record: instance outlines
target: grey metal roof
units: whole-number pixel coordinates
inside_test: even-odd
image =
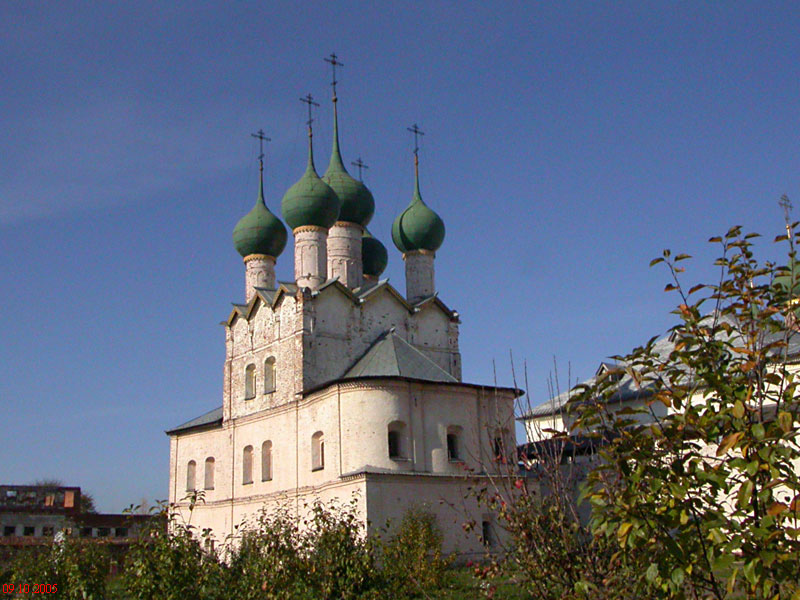
[[[522,420],[548,416],[560,413],[564,408],[570,398],[576,395],[574,388],[526,411],[519,419]],[[637,385],[631,376],[626,373],[619,379],[617,391],[609,400],[622,402],[644,397],[651,393],[648,384]],[[764,345],[780,340],[784,340],[788,343],[785,349],[787,356],[795,359],[800,357],[800,333],[790,330],[777,331],[765,333],[762,341]],[[674,349],[675,343],[672,336],[668,334],[657,339],[653,346],[653,353],[666,362]],[[613,369],[625,369],[625,363],[612,364],[603,362],[600,367],[604,365]],[[718,321],[726,321],[733,326],[737,325],[733,318],[728,316],[721,316]],[[583,385],[592,386],[597,380],[597,375],[584,381]],[[727,341],[735,344],[734,336],[738,335],[734,331]],[[688,365],[676,365],[680,368],[688,371]],[[715,317],[712,313],[703,319],[711,320]],[[718,337],[728,336],[721,329]]]
[[[221,425],[222,422],[223,410],[221,406],[165,432],[171,434],[196,428],[208,426]]]
[[[370,294],[371,292],[388,283],[389,279],[385,278],[373,282],[365,281],[363,285],[353,290],[354,294],[361,298],[362,298]]]
[[[457,379],[445,371],[419,350],[414,347],[405,340],[395,334],[394,329],[390,329],[379,337],[366,352],[342,377],[345,378],[399,376],[428,381],[458,383]]]

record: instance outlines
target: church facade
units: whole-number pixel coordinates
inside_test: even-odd
[[[411,204],[394,222],[391,236],[405,263],[406,285],[405,295],[380,278],[389,257],[385,247],[365,229],[375,210],[375,200],[365,185],[347,173],[339,150],[337,100],[334,87],[334,141],[329,167],[321,178],[315,170],[310,119],[306,171],[281,201],[282,214],[294,237],[294,282],[276,282],[274,266],[289,237],[285,226],[266,206],[263,190],[263,157],[259,193],[255,206],[234,229],[234,243],[244,262],[245,303],[235,304],[226,321],[222,406],[168,431],[170,442],[170,503],[188,521],[191,498],[201,489],[202,500],[191,509],[191,523],[201,531],[208,527],[217,543],[222,543],[261,510],[281,506],[301,515],[312,501],[348,503],[352,500],[364,522],[378,529],[389,520],[398,521],[411,506],[434,513],[444,536],[444,549],[466,555],[484,552],[500,533],[490,512],[468,493],[468,488],[506,474],[506,461],[515,453],[514,402],[520,391],[463,382],[459,346],[459,315],[440,299],[435,288],[434,261],[446,233],[441,218],[423,202],[419,187],[419,160],[414,151],[415,179]],[[474,521],[478,535],[464,532],[463,523]]]

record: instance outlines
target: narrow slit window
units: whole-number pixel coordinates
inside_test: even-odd
[[[462,460],[461,451],[461,440],[460,438],[461,428],[454,426],[448,427],[446,439],[448,461],[458,461]]]
[[[196,463],[194,460],[190,460],[187,466],[186,491],[189,492],[196,490]]]
[[[243,449],[243,454],[242,469],[243,467],[242,483],[245,485],[253,483],[253,447],[250,444]]]
[[[208,457],[205,462],[204,485],[204,490],[214,490],[215,460],[213,457]]]
[[[389,457],[393,459],[401,459],[406,458],[407,454],[406,449],[406,424],[400,421],[395,421],[389,424],[387,433],[388,453]]]
[[[262,481],[270,481],[272,478],[272,441],[265,441],[262,445],[261,463],[262,477]]]
[[[324,441],[322,432],[316,432],[312,437],[312,471],[315,471],[324,469]]]
[[[245,400],[253,399],[255,396],[256,385],[255,378],[256,375],[255,370],[255,365],[251,364],[246,367],[245,372]]]
[[[266,359],[264,369],[264,393],[271,393],[275,391],[276,387],[276,372],[275,367],[276,363],[275,358],[271,356]]]

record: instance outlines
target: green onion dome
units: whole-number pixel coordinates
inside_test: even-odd
[[[402,253],[418,250],[426,250],[434,253],[442,244],[445,236],[445,227],[441,218],[423,202],[419,189],[418,167],[415,161],[415,188],[411,202],[404,212],[400,214],[394,222],[392,228],[392,238],[395,245]]]
[[[287,240],[287,232],[283,223],[265,206],[263,188],[263,169],[262,172],[258,198],[252,210],[239,220],[233,231],[233,237],[234,245],[238,253],[243,257],[253,254],[262,254],[277,258],[285,248]]]
[[[338,116],[336,106],[336,99],[334,99],[334,124],[333,147],[329,165],[322,179],[335,191],[341,203],[338,220],[358,224],[365,227],[370,221],[374,213],[375,205],[373,196],[367,187],[361,182],[352,177],[347,171],[343,163],[339,147],[338,130]]]
[[[363,272],[364,275],[377,278],[381,275],[386,268],[388,263],[388,253],[386,248],[379,240],[375,238],[365,229],[362,235],[362,250]]]
[[[340,201],[333,189],[321,179],[316,172],[313,160],[312,137],[309,129],[309,147],[307,168],[303,175],[284,195],[281,206],[284,219],[292,230],[302,226],[316,226],[328,229],[339,219]]]

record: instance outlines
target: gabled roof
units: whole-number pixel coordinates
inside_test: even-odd
[[[450,317],[451,319],[458,320],[459,316],[458,312],[451,309],[438,297],[438,292],[437,292],[416,302],[413,306],[417,311],[421,310],[426,304],[432,304],[438,307]]]
[[[221,406],[182,424],[172,429],[165,431],[168,435],[193,429],[199,428],[203,428],[220,426],[222,422],[223,410]]]
[[[343,378],[379,377],[398,376],[425,381],[457,383],[457,379],[445,371],[424,354],[395,333],[393,328],[378,337],[362,357],[344,374]]]
[[[256,292],[247,304],[232,303],[233,308],[227,319],[221,323],[230,326],[237,316],[242,317],[249,320],[257,303],[260,301],[264,304],[274,308],[280,298],[284,294],[294,295],[298,288],[296,284],[291,282],[278,282],[278,289],[271,289],[258,287],[254,288]]]
[[[355,303],[358,304],[359,300],[358,296],[346,286],[339,281],[339,277],[338,276],[327,280],[315,290],[312,291],[312,297],[318,296],[324,291],[329,288],[335,288]]]
[[[375,297],[379,291],[384,290],[410,313],[418,312],[430,304],[438,308],[451,320],[458,321],[459,315],[440,300],[436,293],[411,304],[390,284],[388,279],[383,279],[373,284],[367,284],[358,288],[351,290],[339,281],[338,276],[325,281],[318,289],[312,292],[312,298],[329,289],[336,289],[356,305],[362,304]],[[227,319],[221,323],[230,327],[238,316],[249,320],[256,306],[259,301],[274,308],[283,294],[295,295],[299,288],[294,282],[278,282],[278,289],[255,288],[256,292],[247,304],[233,303],[233,308]]]

